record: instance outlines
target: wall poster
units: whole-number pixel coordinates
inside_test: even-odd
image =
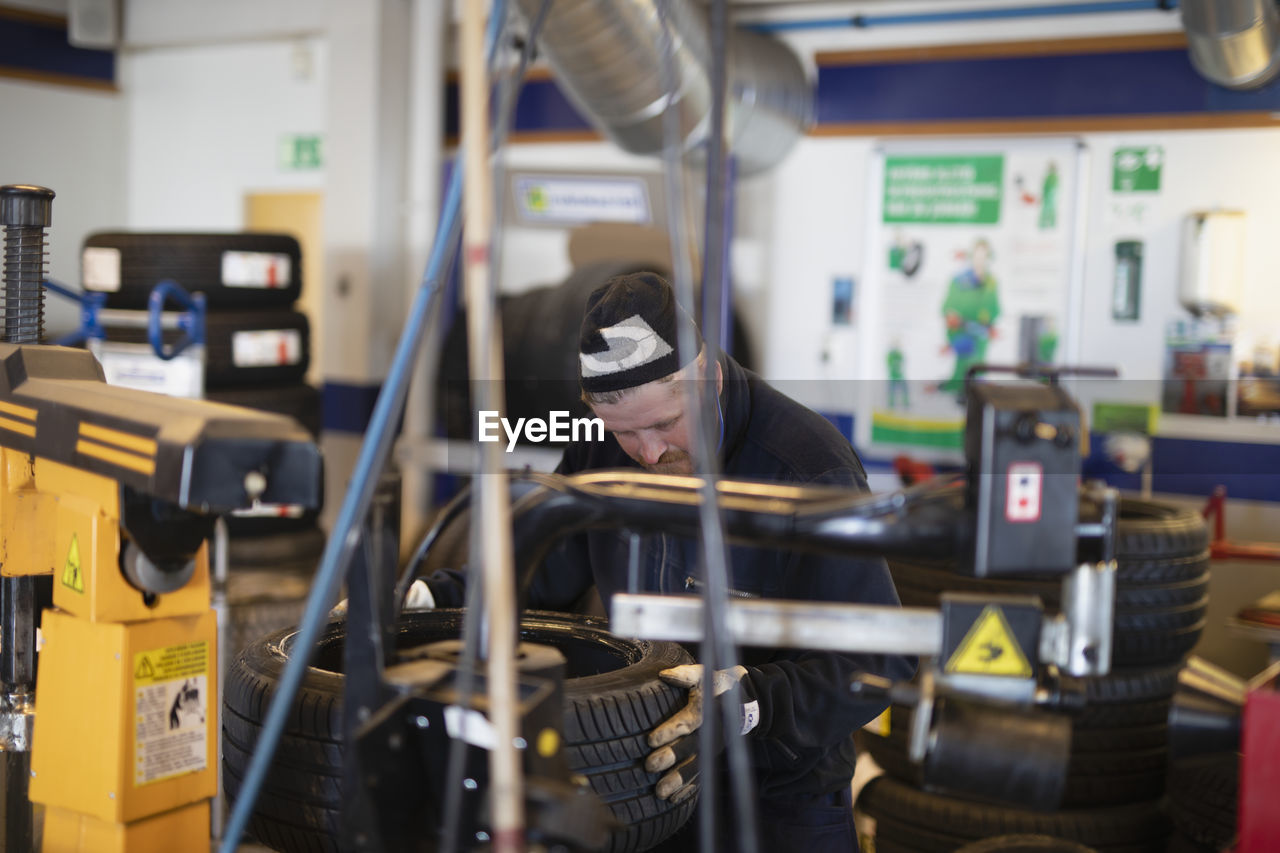
[[[1065,359],[1066,323],[1078,285],[1073,251],[1083,155],[1077,139],[885,145],[873,162],[871,213],[860,310],[867,319],[860,355],[868,377],[880,380],[863,383],[858,444],[876,454],[903,452],[927,457],[954,458],[962,446],[964,374],[978,363],[1060,362]]]

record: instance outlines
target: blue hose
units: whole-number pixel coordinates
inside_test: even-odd
[[[452,173],[431,254],[396,349],[387,379],[379,394],[354,471],[352,482],[344,497],[332,535],[328,538],[288,662],[280,679],[218,852],[235,853],[267,773],[289,712],[327,616],[337,597],[340,583],[359,537],[358,524],[367,515],[380,473],[386,463],[394,437],[394,429],[402,412],[414,363],[424,335],[431,302],[436,295],[452,242],[447,238],[459,213],[463,170],[460,161]],[[491,61],[505,17],[505,0],[494,0],[486,36],[486,55]]]

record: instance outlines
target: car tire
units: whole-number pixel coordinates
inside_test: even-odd
[[[659,843],[682,826],[696,807],[697,795],[675,805],[656,798],[653,789],[660,775],[646,772],[642,762],[649,751],[644,736],[686,702],[686,693],[659,680],[659,671],[693,660],[678,644],[624,639],[608,633],[605,620],[567,614],[527,612],[521,621],[521,640],[555,646],[565,655],[564,710],[565,753],[571,772],[583,775],[620,822],[607,849],[613,853],[645,850]],[[283,852],[336,851],[342,799],[342,694],[345,678],[340,671],[345,622],[332,622],[323,633],[290,712],[269,773],[257,801],[249,828],[255,837]],[[248,646],[229,669],[223,698],[224,786],[229,799],[236,799],[282,671],[292,654],[296,628],[275,633]],[[398,642],[407,647],[460,636],[462,610],[438,610],[406,614],[397,627]]]

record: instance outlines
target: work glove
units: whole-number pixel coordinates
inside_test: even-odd
[[[419,579],[412,582],[406,596],[403,608],[404,612],[433,610],[436,606],[434,597],[425,581]],[[346,618],[348,607],[348,599],[344,598],[332,608],[329,614],[331,618]]]
[[[692,795],[701,767],[700,757],[697,753],[699,740],[697,732],[703,721],[703,664],[690,664],[663,670],[658,675],[667,683],[690,690],[687,704],[653,730],[648,737],[648,745],[655,750],[646,758],[645,769],[653,773],[668,771],[657,781],[656,792],[657,797],[677,804]],[[712,681],[715,697],[731,691],[739,695],[741,681],[747,673],[746,668],[739,665],[727,670],[715,671]],[[729,698],[741,706],[741,735],[755,728],[759,721],[758,703],[753,700],[744,704],[736,696]],[[716,729],[720,736],[716,745],[717,753],[723,746],[723,727]]]

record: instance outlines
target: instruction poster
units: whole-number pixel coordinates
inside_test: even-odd
[[[135,741],[134,785],[140,786],[181,774],[201,771],[207,768],[209,750],[207,717],[209,710],[209,674],[211,662],[208,643],[201,641],[140,652],[134,655]]]
[[[1045,143],[997,143],[959,150],[923,149],[884,150],[878,191],[873,192],[872,231],[864,273],[868,322],[862,357],[870,375],[883,380],[865,384],[859,442],[886,451],[921,452],[923,456],[952,456],[962,448],[964,377],[977,364],[1054,363],[1062,359],[1064,324],[1069,310],[1078,149],[1074,139]]]

